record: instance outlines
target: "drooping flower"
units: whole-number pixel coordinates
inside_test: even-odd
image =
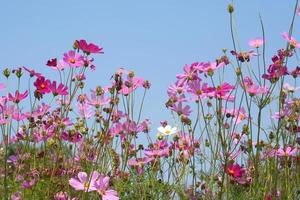
[[[72,67],[82,67],[84,65],[83,56],[82,56],[79,54],[75,53],[75,51],[71,51],[73,50],[69,51],[69,52],[64,54],[64,56],[63,60]]]
[[[95,185],[97,192],[101,195],[102,199],[103,200],[119,200],[118,194],[115,190],[109,189],[109,185],[110,177],[102,175],[100,175],[98,179],[95,183]]]
[[[37,91],[41,93],[42,94],[50,93],[51,91],[50,87],[51,83],[50,80],[46,79],[44,78],[46,77],[41,77],[37,79],[36,80],[34,83],[35,88],[36,86]]]
[[[53,81],[49,86],[49,88],[54,96],[61,95],[68,95],[68,87],[64,85],[61,82],[57,87],[56,85],[56,81]]]
[[[69,184],[76,190],[82,190],[85,192],[96,191],[97,189],[95,184],[97,179],[99,178],[99,173],[96,171],[92,172],[92,173],[91,177],[88,177],[86,172],[79,172],[77,176],[78,176],[78,179],[72,178],[69,180]]]
[[[290,33],[285,32],[283,34],[282,32],[282,37],[290,44],[291,48],[299,48],[300,50],[300,43],[298,43],[296,39],[293,37],[288,34]]]
[[[248,44],[251,48],[252,47],[258,48],[264,44],[264,42],[262,38],[257,38],[249,40]]]
[[[92,90],[91,93],[91,98],[86,99],[88,100],[88,104],[91,105],[96,106],[94,107],[99,108],[101,106],[109,104],[110,100],[110,98],[107,98],[103,95],[105,94],[97,95],[97,92]]]
[[[31,77],[36,76],[38,78],[42,77],[42,75],[40,73],[36,72],[35,71],[28,68],[24,66],[23,65],[23,69],[28,72],[29,72],[29,73]]]
[[[78,48],[86,53],[99,53],[103,54],[105,52],[101,51],[104,49],[102,48],[101,48],[98,46],[92,43],[87,44],[89,43],[86,42],[86,40],[76,40],[76,42],[78,46]]]
[[[121,90],[119,92],[120,94],[127,95],[131,93],[139,87],[142,87],[143,85],[144,80],[143,78],[135,77],[128,77],[127,80],[126,79],[122,85]]]
[[[292,149],[290,146],[284,149],[285,148],[279,148],[277,151],[277,155],[280,157],[286,157],[293,156],[297,153],[297,149],[296,147]]]
[[[266,79],[273,83],[277,81],[280,77],[288,74],[287,69],[287,67],[283,65],[284,61],[283,61],[285,56],[283,52],[280,49],[278,52],[278,55],[274,55],[272,58],[273,63],[268,67],[267,73],[262,75],[262,78]]]
[[[158,132],[162,134],[167,136],[170,135],[180,132],[179,131],[177,127],[172,127],[169,125],[164,126],[166,127],[161,126],[157,128]]]
[[[22,100],[26,98],[28,96],[28,92],[27,89],[24,93],[20,93],[19,90],[16,90],[15,92],[15,96],[13,96],[10,92],[8,95],[8,100],[14,102],[14,103],[18,103]]]

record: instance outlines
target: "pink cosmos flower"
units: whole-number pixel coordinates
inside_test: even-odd
[[[284,149],[285,148],[280,148],[277,150],[277,154],[279,157],[283,157],[287,156],[285,157],[293,156],[297,153],[297,149],[296,147],[292,149],[290,146]]]
[[[49,86],[49,88],[54,96],[61,95],[68,95],[68,87],[64,85],[61,82],[58,86],[57,88],[56,83],[56,81],[53,81]]]
[[[187,88],[188,93],[192,94],[192,100],[198,100],[203,99],[207,97],[209,93],[213,92],[213,88],[210,87],[209,88],[207,83],[201,83],[201,81],[199,80],[193,80],[188,83],[188,90]]]
[[[159,158],[160,157],[168,157],[169,155],[169,149],[168,144],[166,140],[162,140],[160,141],[156,141],[158,142],[154,143],[152,148],[146,149],[145,148],[144,154],[149,157]]]
[[[78,48],[86,53],[99,53],[103,54],[105,52],[101,51],[104,49],[102,48],[101,48],[98,46],[92,43],[89,43],[89,44],[85,41],[87,40],[76,40],[78,47]]]
[[[69,200],[69,196],[67,192],[58,192],[54,197],[55,200]]]
[[[198,79],[200,78],[197,73],[196,66],[198,66],[199,62],[198,64],[197,62],[190,65],[186,65],[185,64],[183,68],[184,72],[183,74],[178,74],[176,77],[180,83],[181,84],[183,84],[189,81],[193,80]]]
[[[75,53],[75,51],[71,51],[73,50],[69,51],[69,52],[64,54],[64,56],[63,60],[72,67],[82,67],[84,64],[83,57],[79,54]]]
[[[143,78],[135,77],[131,78],[127,77],[129,78],[122,84],[122,87],[120,91],[119,92],[120,94],[127,95],[131,93],[139,87],[141,87],[143,84],[144,80]]]
[[[119,198],[117,192],[115,190],[109,189],[109,182],[110,178],[107,176],[100,175],[98,179],[95,183],[95,185],[97,192],[101,195],[102,199],[103,200],[119,200]]]
[[[229,95],[229,91],[230,92],[235,88],[234,86],[229,84],[229,83],[226,82],[222,84],[213,89],[213,91],[212,92],[208,94],[208,96],[213,97],[220,99],[224,99],[228,101],[232,101],[234,98],[234,96]]]
[[[206,62],[208,63],[204,63],[195,67],[198,71],[199,69],[199,72],[205,72],[209,75],[212,75],[215,70],[224,66],[226,64],[223,62],[219,63],[215,62]]]
[[[24,93],[20,93],[17,89],[15,92],[15,96],[13,96],[10,92],[8,95],[8,100],[14,102],[14,103],[18,103],[22,100],[26,98],[28,96],[28,92],[27,89]]]
[[[296,14],[300,16],[300,7],[298,7],[296,12],[298,13]]]
[[[192,111],[189,105],[185,105],[183,108],[182,102],[179,102],[176,106],[176,104],[171,105],[170,108],[171,110],[175,112],[179,115],[183,115],[187,117],[192,113]]]
[[[243,80],[243,84],[242,82],[241,85],[246,91],[250,96],[253,96],[261,94],[267,94],[269,91],[267,86],[261,86],[254,84],[253,80],[249,77],[245,77]]]
[[[180,83],[180,81],[176,81],[176,83],[169,86],[167,92],[169,96],[169,97],[183,94],[187,91],[187,86],[184,84]]]
[[[93,117],[94,112],[95,111],[91,110],[91,106],[86,103],[78,103],[77,105],[79,112],[80,115],[86,119],[89,119],[92,115]]]
[[[233,124],[238,124],[242,122],[244,120],[248,118],[248,116],[243,107],[239,108],[241,109],[230,109],[232,110],[225,109],[223,110],[226,114],[227,115],[231,116],[233,119]]]
[[[292,48],[299,48],[300,50],[300,45],[294,37],[290,36],[289,37],[289,33],[285,32],[283,34],[282,32],[282,37],[289,43]]]
[[[46,81],[45,77],[41,77],[37,79],[36,80],[34,83],[35,88],[36,86],[37,91],[41,93],[42,94],[50,93],[51,91],[50,87],[51,83],[50,80],[47,79]]]
[[[93,91],[92,89],[91,94],[91,98],[89,99],[88,97],[87,101],[88,99],[88,104],[91,105],[95,106],[97,108],[101,106],[109,104],[110,100],[110,98],[105,98],[104,94],[100,95],[97,95],[96,91]]]
[[[99,177],[99,173],[97,171],[93,171],[95,172],[92,172],[91,178],[88,177],[86,172],[79,172],[78,175],[78,179],[72,178],[69,180],[69,184],[76,190],[84,190],[82,191],[87,192],[95,191],[97,190],[96,186],[96,182]]]
[[[141,175],[142,175],[143,171],[143,165],[144,165],[154,160],[153,156],[152,158],[147,157],[134,159],[136,158],[133,157],[128,160],[128,165],[132,167],[137,167],[138,174]]]
[[[264,44],[264,42],[262,38],[257,38],[255,39],[249,40],[248,44],[251,48],[252,47],[258,48]]]

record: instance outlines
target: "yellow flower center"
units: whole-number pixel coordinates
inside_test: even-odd
[[[165,130],[165,134],[169,135],[171,132],[170,130]]]
[[[75,63],[75,59],[74,58],[70,58],[69,62],[70,60],[70,63],[74,64]]]
[[[84,184],[84,188],[89,188],[89,182],[85,182]]]

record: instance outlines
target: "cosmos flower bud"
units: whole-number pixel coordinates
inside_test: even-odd
[[[240,76],[241,74],[241,68],[239,67],[238,66],[235,70],[237,76]]]
[[[234,8],[233,4],[229,4],[228,7],[228,9],[227,9],[230,14],[234,12]]]
[[[3,74],[7,79],[9,77],[11,72],[10,71],[7,67],[6,69],[4,69]]]

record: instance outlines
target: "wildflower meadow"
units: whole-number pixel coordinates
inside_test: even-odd
[[[161,120],[159,127],[151,125],[151,118],[145,117],[143,109],[148,106],[146,100],[152,84],[159,84],[143,78],[143,74],[138,74],[125,67],[120,68],[109,77],[100,77],[109,81],[109,85],[90,86],[85,83],[92,72],[101,75],[101,68],[95,67],[94,60],[107,56],[106,47],[80,38],[69,45],[59,58],[49,55],[49,60],[40,64],[50,69],[55,76],[50,76],[28,66],[7,68],[1,67],[0,94],[0,198],[6,200],[40,200],[44,199],[65,200],[167,200],[171,199],[212,200],[238,200],[242,199],[253,200],[300,200],[300,103],[298,78],[300,74],[300,62],[299,58],[300,36],[293,33],[300,28],[295,26],[295,22],[300,20],[300,8],[297,0],[285,2],[293,5],[292,15],[285,32],[278,33],[278,40],[282,41],[283,47],[266,53],[266,44],[273,42],[268,39],[263,18],[258,21],[261,33],[246,41],[247,49],[241,50],[234,21],[237,7],[230,3],[227,8],[230,30],[228,40],[232,41],[232,46],[223,49],[218,57],[207,61],[187,61],[168,88],[160,88],[166,91],[164,108],[169,111],[169,118]]]

